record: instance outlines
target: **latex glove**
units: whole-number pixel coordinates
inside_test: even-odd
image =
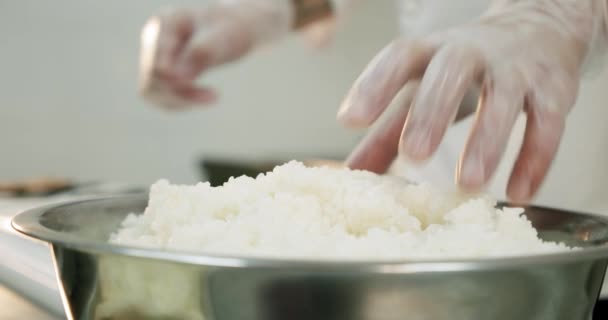
[[[140,61],[140,91],[143,96],[154,103],[169,107],[180,107],[210,104],[216,100],[216,92],[205,86],[199,86],[195,82],[200,75],[211,68],[239,59],[256,47],[276,40],[293,30],[304,31],[311,43],[321,46],[327,42],[336,18],[343,16],[354,0],[309,1],[297,0],[225,0],[215,2],[209,6],[197,8],[179,9],[163,13],[149,20],[142,31]]]
[[[420,79],[420,85],[406,98],[401,110],[375,129],[370,134],[352,154],[348,161],[349,167],[384,172],[399,150],[410,160],[421,161],[429,158],[437,148],[449,126],[453,122],[464,95],[471,86],[480,85],[482,92],[474,124],[459,163],[456,175],[457,183],[467,191],[477,191],[484,187],[492,176],[506,147],[514,123],[522,110],[528,115],[524,141],[510,177],[507,194],[513,202],[528,202],[536,192],[545,176],[558,149],[560,139],[564,131],[565,118],[576,100],[582,65],[594,41],[605,41],[605,25],[606,0],[495,0],[487,13],[471,23],[409,41],[400,39],[393,42],[376,56],[357,80],[345,100],[338,114],[338,119],[351,126],[368,126],[376,120],[406,83]]]

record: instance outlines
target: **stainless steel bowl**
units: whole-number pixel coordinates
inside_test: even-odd
[[[589,320],[598,297],[608,262],[608,220],[596,216],[536,207],[528,208],[526,213],[544,239],[557,240],[585,248],[574,252],[540,256],[476,260],[365,262],[292,261],[213,256],[109,245],[107,239],[129,212],[143,212],[147,202],[146,196],[127,196],[75,202],[32,210],[17,216],[12,222],[15,229],[31,237],[48,242],[51,246],[66,312],[70,319],[130,319],[283,320],[336,320],[340,319],[369,320],[397,319],[468,320]]]

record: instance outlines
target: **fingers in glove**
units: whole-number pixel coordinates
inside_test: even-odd
[[[524,139],[507,187],[507,194],[511,201],[525,204],[532,199],[540,187],[558,150],[559,144],[565,128],[565,118],[576,101],[578,93],[578,77],[572,75],[577,73],[571,70],[560,71],[538,65],[534,71],[537,79],[543,79],[543,81],[526,81],[531,91],[526,95],[526,110],[527,118]]]
[[[214,103],[217,99],[217,95],[215,91],[211,89],[206,87],[186,86],[181,86],[174,89],[175,94],[180,98],[194,105],[207,104]]]
[[[174,108],[190,106],[200,104],[209,104],[215,100],[215,93],[207,88],[198,88],[190,80],[185,78],[176,67],[179,54],[184,48],[192,35],[195,22],[193,16],[184,11],[176,11],[158,16],[149,20],[142,31],[141,48],[141,70],[140,89],[143,96],[148,99],[167,107]]]
[[[431,156],[439,145],[448,127],[454,120],[465,95],[472,85],[479,77],[483,68],[483,61],[477,52],[465,46],[445,46],[439,50],[430,63],[424,75],[414,102],[407,118],[400,145],[400,151],[411,160],[418,161],[425,160]]]
[[[397,108],[390,113],[380,124],[372,129],[359,144],[350,155],[346,161],[346,165],[351,169],[366,170],[380,174],[385,173],[390,167],[398,152],[398,145],[401,134],[409,108],[413,100],[414,95],[418,87],[418,83],[411,82],[407,85],[398,97],[398,103]]]
[[[370,125],[378,118],[408,81],[420,77],[423,73],[435,50],[431,44],[420,42],[395,41],[380,52],[370,63],[356,81],[343,102],[338,114],[338,119],[346,125],[356,127],[365,127]]]
[[[236,60],[246,54],[253,46],[253,39],[248,30],[247,24],[233,19],[230,23],[225,22],[221,22],[211,27],[199,30],[193,35],[181,54],[178,61],[177,68],[179,74],[184,76],[188,80],[193,80],[202,72],[210,67]]]
[[[524,90],[520,83],[511,77],[502,77],[488,77],[484,83],[475,121],[459,163],[456,175],[457,182],[464,190],[472,192],[480,190],[490,179],[494,173],[507,146],[514,125],[524,105]]]
[[[140,57],[142,75],[146,75],[150,78],[149,82],[161,80],[164,81],[175,81],[180,78],[176,71],[175,66],[179,53],[186,44],[194,29],[194,24],[193,17],[184,12],[179,11],[166,14],[150,19],[143,28],[141,38],[141,50]]]
[[[215,102],[217,98],[215,91],[209,88],[203,87],[199,87],[193,82],[169,81],[165,79],[160,79],[156,78],[148,81],[142,89],[142,94],[145,99],[170,109],[183,109],[199,105],[208,105]]]
[[[206,105],[213,103],[217,100],[217,95],[212,89],[195,87],[190,85],[174,86],[167,85],[161,89],[151,91],[151,92],[146,98],[164,107],[174,110],[178,110],[190,108],[195,106]]]
[[[565,119],[563,114],[550,111],[546,109],[531,108],[527,113],[527,119],[524,140],[514,167],[508,184],[507,193],[510,200],[515,203],[525,204],[531,200],[539,188],[547,173],[554,158],[555,158],[565,126]]]

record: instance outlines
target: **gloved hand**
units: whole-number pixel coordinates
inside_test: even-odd
[[[342,15],[354,0],[307,1],[299,0],[221,0],[203,8],[180,9],[164,13],[149,20],[142,31],[140,61],[140,90],[143,96],[154,103],[169,107],[180,107],[209,104],[217,98],[215,92],[209,88],[197,86],[194,81],[202,73],[213,67],[241,58],[253,48],[278,39],[293,30],[303,31],[311,42],[322,45],[326,40],[335,18]]]
[[[179,107],[212,103],[216,97],[215,92],[209,88],[196,86],[195,81],[199,74],[213,67],[240,58],[255,46],[276,39],[291,30],[293,20],[290,1],[280,0],[243,0],[218,2],[202,8],[180,9],[162,14],[149,20],[142,31],[140,65],[140,89],[143,96],[153,102],[169,107]]]
[[[358,79],[347,96],[337,116],[346,125],[364,127],[374,123],[405,84],[420,81],[419,86],[409,88],[401,108],[383,124],[374,129],[352,154],[348,161],[349,167],[383,172],[388,168],[398,150],[411,160],[420,161],[429,158],[437,148],[449,126],[453,122],[465,94],[470,87],[478,84],[482,89],[475,120],[457,169],[457,183],[466,191],[479,191],[492,176],[506,147],[513,126],[519,114],[524,111],[527,117],[524,141],[510,177],[507,193],[512,202],[527,202],[533,197],[545,176],[556,153],[564,130],[566,116],[576,100],[582,66],[592,47],[605,40],[607,0],[496,0],[485,14],[473,22],[413,40],[396,40],[377,55]]]

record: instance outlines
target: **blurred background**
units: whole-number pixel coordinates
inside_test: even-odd
[[[203,160],[220,160],[212,163],[217,167],[234,162],[246,163],[317,158],[343,159],[363,134],[342,128],[335,120],[335,114],[343,96],[371,57],[397,34],[394,0],[364,1],[348,22],[340,30],[331,46],[323,50],[314,50],[306,46],[302,38],[291,36],[270,49],[263,48],[239,63],[216,70],[200,80],[218,89],[221,96],[219,104],[207,110],[193,110],[181,113],[168,113],[146,103],[137,95],[137,77],[140,30],[147,18],[166,6],[203,5],[208,1],[114,0],[14,1],[0,0],[0,303],[12,308],[0,308],[0,319],[64,319],[48,248],[44,244],[23,238],[10,228],[10,217],[25,209],[82,195],[122,192],[132,187],[145,188],[160,178],[166,178],[175,183],[192,183],[210,178],[200,165]],[[40,177],[60,177],[59,184],[25,184],[25,190],[21,182]],[[76,194],[66,193],[62,179],[77,182]],[[238,171],[217,173],[218,181]],[[78,183],[92,183],[93,187],[81,191]],[[37,197],[50,191],[58,191],[56,197]]]
[[[292,36],[268,49],[264,47],[242,61],[207,74],[201,81],[217,88],[220,94],[219,104],[207,110],[195,110],[179,113],[166,112],[144,102],[137,94],[137,74],[140,30],[147,18],[166,6],[205,5],[206,0],[107,0],[103,1],[85,0],[42,1],[37,0],[0,0],[0,201],[0,305],[11,305],[11,308],[0,308],[0,319],[46,319],[38,314],[26,316],[27,305],[20,306],[7,288],[13,289],[58,315],[62,313],[51,261],[46,245],[29,241],[14,233],[9,225],[9,218],[22,210],[64,198],[19,200],[1,197],[3,182],[41,177],[56,177],[81,182],[116,182],[145,187],[163,177],[174,183],[194,183],[208,178],[199,164],[205,159],[244,163],[317,158],[343,159],[364,133],[345,129],[335,121],[335,114],[344,95],[363,68],[376,53],[397,35],[396,0],[362,1],[335,36],[335,41],[327,48],[318,51],[307,47],[302,39]],[[604,143],[604,129],[597,125],[589,135],[601,138],[581,143],[580,135],[570,133],[563,138],[569,149],[557,158],[554,173],[567,168],[577,176],[577,182],[586,185],[606,180],[607,169],[585,170],[599,163],[593,161]],[[604,210],[604,188],[571,196],[568,185],[552,182],[550,176],[544,196],[568,194],[561,203],[560,196],[539,200],[554,206],[567,207],[569,203],[586,203],[589,212]],[[436,158],[437,166],[427,169],[443,168],[448,184],[452,185],[453,165],[461,144],[454,143],[450,155]],[[605,81],[582,85],[580,104],[590,106],[597,104],[595,92],[605,92]],[[442,3],[438,24],[450,24],[448,17],[457,11],[465,12],[470,8],[457,1]],[[575,108],[568,121],[579,127],[586,127],[585,108]],[[503,174],[498,181],[499,198],[503,192],[508,170],[498,170]],[[467,122],[456,125],[456,130],[467,130]]]
[[[276,45],[273,50],[261,49],[242,62],[216,70],[201,80],[218,89],[221,96],[219,104],[208,110],[193,110],[181,113],[169,113],[147,104],[137,96],[137,73],[139,32],[146,19],[166,6],[201,5],[207,1],[114,0],[46,1],[0,1],[0,155],[0,180],[24,179],[40,176],[60,177],[81,181],[114,181],[147,185],[163,177],[177,183],[193,183],[204,178],[198,162],[210,158],[235,159],[249,161],[284,160],[295,158],[343,158],[356,143],[363,133],[346,130],[335,121],[335,114],[344,94],[371,57],[397,34],[394,1],[363,1],[349,21],[344,24],[329,48],[318,50],[307,47],[301,38],[291,37]]]

